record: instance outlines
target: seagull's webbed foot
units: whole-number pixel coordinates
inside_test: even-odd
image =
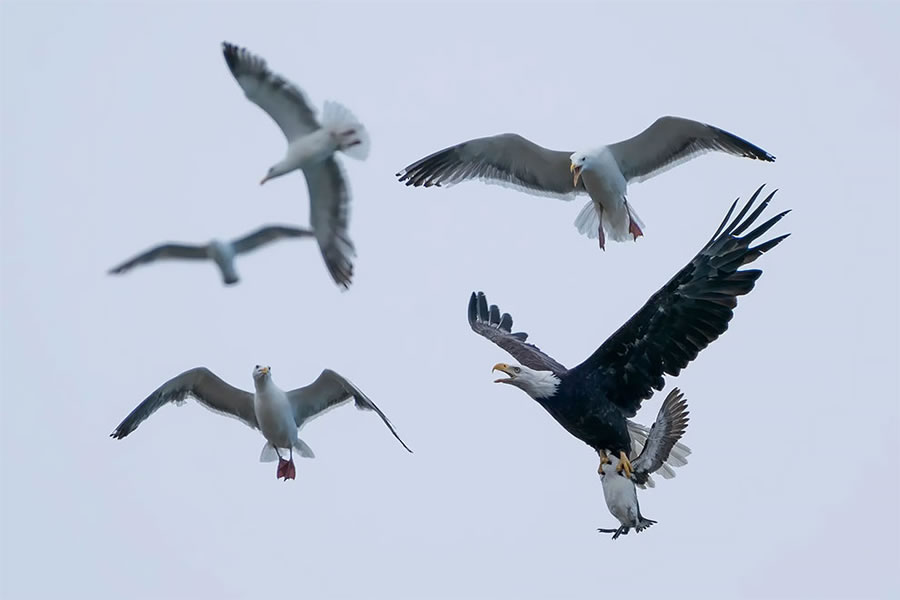
[[[633,470],[632,466],[625,452],[624,451],[620,451],[619,463],[616,468],[616,471],[620,473],[624,472],[625,476],[630,479],[632,478]]]
[[[290,460],[285,460],[280,457],[277,472],[277,478],[286,480],[290,479],[295,479],[296,473],[295,465],[292,459]]]
[[[633,236],[633,240],[636,241],[638,237],[640,237],[644,235],[641,229],[635,221],[629,217],[629,233]]]
[[[621,535],[627,535],[629,528],[621,525],[618,529],[610,529],[598,528],[597,531],[602,533],[613,534],[611,539],[615,540]]]

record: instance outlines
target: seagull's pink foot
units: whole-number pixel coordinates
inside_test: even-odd
[[[277,472],[277,478],[286,480],[291,479],[295,479],[296,470],[292,459],[290,461],[279,458],[279,462]]]
[[[637,238],[644,235],[642,231],[638,225],[633,219],[629,218],[629,233],[633,234],[633,239],[636,241]]]

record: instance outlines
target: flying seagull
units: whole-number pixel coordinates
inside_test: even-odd
[[[632,460],[633,471],[631,479],[617,471],[618,458],[612,457],[602,461],[598,470],[602,481],[605,501],[610,512],[619,520],[621,525],[616,529],[597,529],[603,533],[613,533],[612,539],[617,539],[620,535],[627,534],[633,526],[639,533],[656,522],[641,515],[635,484],[647,480],[650,474],[662,466],[668,458],[669,454],[686,430],[688,419],[687,403],[678,388],[674,388],[663,402],[644,449],[637,457]]]
[[[121,439],[131,433],[146,419],[162,406],[170,402],[181,404],[189,395],[214,412],[236,418],[252,428],[259,429],[266,440],[260,456],[260,462],[271,462],[278,458],[277,478],[294,479],[296,473],[293,461],[293,449],[297,450],[303,457],[314,458],[313,451],[298,436],[298,432],[306,423],[331,409],[353,399],[358,409],[375,411],[406,450],[412,452],[400,438],[384,413],[358,388],[348,380],[330,369],[325,369],[314,382],[306,386],[285,392],[272,381],[271,367],[256,365],[252,373],[255,389],[252,393],[233,387],[204,367],[193,368],[171,379],[158,388],[134,409],[114,430],[110,437]],[[289,452],[289,458],[284,460],[283,451]]]
[[[591,198],[576,218],[575,225],[580,233],[599,240],[600,249],[605,249],[606,235],[618,242],[643,235],[644,225],[626,199],[627,184],[642,181],[707,152],[714,151],[770,162],[775,160],[774,156],[740,137],[713,126],[680,117],[666,116],[658,119],[641,133],[629,139],[590,150],[574,152],[551,150],[538,145],[517,134],[509,133],[470,140],[437,152],[413,163],[398,173],[399,180],[409,186],[449,186],[466,180],[477,179],[518,189],[527,193],[571,200],[581,193],[587,193]]]
[[[108,274],[122,274],[136,266],[164,259],[213,260],[219,268],[225,285],[236,284],[239,280],[234,261],[236,256],[256,249],[261,246],[282,238],[295,238],[313,236],[313,231],[284,225],[271,225],[262,227],[246,236],[229,241],[213,240],[205,245],[189,245],[178,243],[167,243],[156,246],[111,269]]]
[[[761,186],[730,223],[737,201],[733,205],[712,238],[689,263],[658,291],[621,327],[581,364],[569,369],[528,342],[526,332],[512,332],[513,318],[495,306],[488,306],[484,293],[472,294],[468,308],[468,318],[471,328],[512,355],[520,364],[497,363],[493,368],[508,375],[495,381],[519,387],[546,409],[567,431],[596,450],[603,461],[609,452],[619,457],[618,469],[630,476],[634,473],[628,457],[632,444],[627,420],[635,415],[642,402],[664,386],[664,375],[677,376],[702,350],[726,331],[739,296],[749,293],[762,273],[756,269],[738,270],[784,240],[788,234],[751,246],[789,211],[784,211],[746,233],[771,201],[774,191],[752,213],[748,214],[761,191]]]
[[[339,150],[351,157],[363,160],[367,157],[370,145],[367,130],[347,108],[335,102],[325,102],[321,123],[316,117],[313,109],[302,90],[289,81],[268,69],[265,60],[238,46],[223,42],[222,46],[226,63],[248,99],[264,110],[278,125],[287,139],[288,144],[285,157],[270,168],[261,183],[298,169],[302,170],[306,179],[310,200],[310,222],[327,267],[334,281],[345,289],[349,287],[352,277],[352,257],[355,251],[348,232],[350,195],[345,175],[334,153]]]

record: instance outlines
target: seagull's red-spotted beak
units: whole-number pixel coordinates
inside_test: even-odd
[[[499,363],[494,365],[491,371],[500,371],[507,374],[511,376],[513,375],[513,371],[511,367],[504,363]],[[502,378],[494,380],[494,383],[510,383],[514,378],[511,377],[507,378]]]
[[[573,173],[573,187],[577,187],[579,181],[582,168],[581,166],[576,166],[573,162],[570,165],[570,172]]]
[[[271,177],[267,174],[268,175],[264,176],[260,182],[260,185],[262,185],[267,182],[270,178]]]
[[[270,371],[270,367],[262,367],[259,371],[263,374],[269,374]]]

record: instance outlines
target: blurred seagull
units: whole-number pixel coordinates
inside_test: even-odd
[[[335,102],[325,102],[321,123],[317,119],[311,106],[302,90],[289,81],[269,70],[265,60],[238,46],[223,42],[222,47],[226,63],[248,99],[264,110],[278,125],[287,139],[288,144],[285,157],[270,168],[261,183],[298,169],[302,170],[306,179],[310,200],[310,222],[329,272],[336,283],[345,289],[351,284],[354,249],[348,233],[350,195],[346,179],[334,153],[339,150],[351,157],[363,160],[367,157],[370,145],[366,129],[347,108]]]
[[[278,458],[277,478],[294,479],[296,473],[293,461],[293,449],[297,450],[303,457],[314,458],[313,451],[298,436],[299,429],[309,421],[353,398],[358,409],[376,412],[405,449],[412,452],[399,437],[391,423],[381,410],[356,386],[333,370],[325,369],[311,385],[284,392],[273,383],[271,367],[256,365],[253,371],[255,392],[251,393],[231,386],[206,368],[200,367],[186,371],[163,384],[135,408],[116,428],[110,436],[116,439],[123,439],[163,405],[172,402],[182,404],[187,396],[192,396],[202,405],[217,413],[236,418],[252,428],[259,429],[266,439],[260,457],[260,462],[271,462]],[[289,452],[289,458],[285,460],[282,452]]]
[[[740,137],[713,126],[680,117],[666,116],[658,119],[641,133],[629,139],[590,150],[575,152],[550,150],[512,133],[470,140],[434,153],[408,166],[396,175],[408,186],[449,186],[466,180],[477,179],[518,189],[527,193],[572,200],[580,193],[587,193],[591,198],[576,218],[575,225],[580,233],[599,240],[600,249],[604,249],[607,234],[616,242],[643,236],[643,224],[626,199],[627,184],[645,180],[706,152],[719,151],[738,156],[770,162],[775,160],[774,156]]]
[[[633,526],[638,533],[657,522],[641,516],[635,485],[645,483],[651,474],[664,465],[673,449],[686,430],[688,419],[687,403],[679,389],[675,387],[668,395],[661,407],[642,452],[631,460],[632,469],[630,477],[617,471],[619,460],[614,456],[603,455],[598,470],[602,480],[605,500],[610,513],[618,519],[621,525],[616,529],[606,529],[598,528],[599,533],[613,533],[612,540],[628,533]]]
[[[234,261],[237,255],[249,252],[278,239],[308,237],[314,235],[311,230],[282,225],[271,225],[262,227],[246,236],[229,241],[213,240],[205,245],[189,245],[177,243],[167,243],[156,246],[111,269],[108,274],[122,274],[136,266],[164,259],[203,260],[213,260],[219,268],[225,285],[236,284],[239,280]]]

